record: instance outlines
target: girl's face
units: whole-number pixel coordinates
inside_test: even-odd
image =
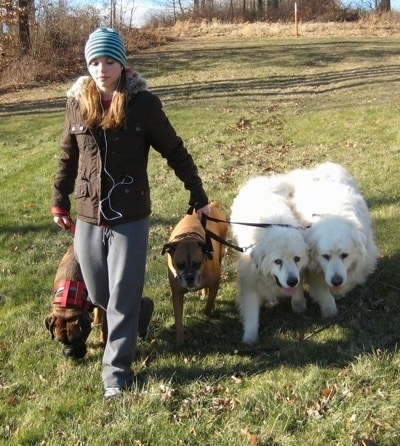
[[[99,57],[91,61],[88,67],[88,71],[94,80],[101,93],[113,93],[117,86],[123,68],[120,63],[111,58],[107,57]]]

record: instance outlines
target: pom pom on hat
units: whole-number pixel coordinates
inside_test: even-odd
[[[124,68],[126,65],[126,52],[124,43],[118,31],[108,28],[102,27],[104,28],[99,28],[90,34],[87,42],[85,46],[85,59],[88,66],[92,60],[101,57],[109,57],[119,62]]]

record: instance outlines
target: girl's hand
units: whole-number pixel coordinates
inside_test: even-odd
[[[207,205],[197,210],[196,211],[198,217],[201,221],[202,215],[202,214],[209,215],[210,211],[210,207],[207,203]]]

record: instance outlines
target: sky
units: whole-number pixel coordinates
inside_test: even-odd
[[[400,10],[400,0],[391,0],[391,6],[392,10]],[[363,2],[363,0],[344,0],[344,3],[354,4],[355,5],[359,4]],[[373,4],[374,2],[374,0],[369,0],[369,3]],[[367,3],[365,0],[364,3]],[[298,0],[300,1],[302,0]]]

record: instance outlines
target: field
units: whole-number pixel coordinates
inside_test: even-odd
[[[393,446],[400,444],[399,337],[400,244],[399,229],[400,207],[400,145],[398,116],[400,99],[399,51],[400,31],[365,28],[363,32],[317,33],[304,28],[297,38],[289,27],[285,33],[202,34],[182,37],[163,47],[129,55],[130,64],[148,80],[151,90],[160,96],[170,120],[195,159],[210,199],[219,199],[228,218],[231,204],[241,184],[252,175],[280,172],[329,160],[345,165],[357,179],[369,206],[380,253],[378,267],[365,284],[338,302],[339,316],[329,323],[321,319],[318,308],[310,302],[304,317],[292,314],[288,303],[262,310],[260,340],[252,349],[241,344],[242,329],[235,304],[236,288],[236,253],[228,248],[224,257],[223,280],[217,300],[218,317],[208,321],[202,314],[204,304],[196,293],[189,294],[185,302],[185,324],[191,337],[183,348],[175,347],[172,308],[166,272],[166,259],[160,252],[173,226],[186,211],[188,195],[161,158],[152,152],[150,163],[153,211],[145,291],[156,303],[149,341],[139,344],[137,361],[132,365],[137,373],[137,388],[111,404],[102,401],[101,352],[96,328],[90,334],[88,355],[80,362],[63,359],[60,346],[52,341],[42,322],[51,310],[52,285],[57,265],[72,240],[54,225],[48,208],[57,159],[66,85],[56,84],[4,94],[0,99],[1,164],[0,175],[0,445],[124,445],[147,446],[192,445],[245,446],[338,445]]]

